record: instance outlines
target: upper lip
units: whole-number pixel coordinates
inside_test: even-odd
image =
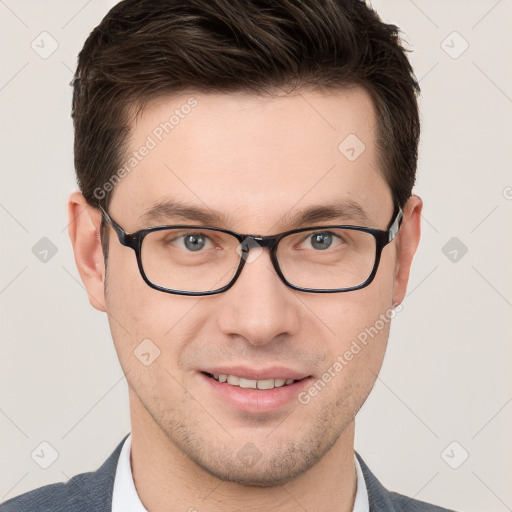
[[[263,368],[258,368],[242,366],[222,366],[217,367],[212,367],[202,370],[203,372],[218,375],[223,374],[228,375],[232,375],[251,380],[282,379],[289,379],[300,380],[309,376],[309,374],[289,368],[280,366],[275,366]]]

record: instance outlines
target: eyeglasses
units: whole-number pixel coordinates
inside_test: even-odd
[[[326,293],[345,292],[364,288],[372,282],[376,274],[383,248],[393,240],[400,229],[403,213],[398,206],[395,211],[395,215],[387,230],[347,225],[329,225],[295,229],[271,236],[262,236],[241,234],[221,228],[190,225],[159,226],[143,229],[131,234],[124,231],[100,205],[104,219],[115,231],[121,244],[135,251],[139,270],[145,282],[152,288],[167,293],[191,296],[219,294],[231,288],[239,276],[246,262],[252,262],[250,255],[257,256],[265,248],[269,248],[271,261],[277,274],[286,285],[296,290],[314,293]]]

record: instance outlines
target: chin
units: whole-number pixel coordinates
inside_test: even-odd
[[[192,445],[182,446],[181,450],[202,470],[219,480],[252,487],[272,487],[284,485],[305,473],[321,460],[334,444],[338,438],[337,433],[331,430],[324,430],[321,436],[309,435],[296,439],[286,440],[282,438],[273,442],[271,438],[258,446],[249,441],[240,448],[235,450],[233,445],[239,445],[235,439],[230,445],[209,443],[204,439],[198,440]]]
[[[215,464],[206,464],[200,461],[196,462],[206,472],[217,479],[222,481],[234,483],[243,486],[265,488],[281,486],[293,480],[308,470],[316,461],[306,460],[296,453],[294,458],[289,456],[285,459],[281,456],[265,460],[266,455],[262,454],[261,459],[256,462],[251,466],[246,465],[237,458],[236,454],[229,459],[222,459],[222,466]]]

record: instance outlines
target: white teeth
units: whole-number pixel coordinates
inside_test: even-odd
[[[257,381],[255,380],[251,380],[243,378],[240,378],[239,381],[239,386],[242,388],[249,388],[256,389]]]
[[[258,380],[242,378],[234,375],[218,374],[211,374],[215,380],[217,380],[222,383],[226,383],[234,386],[238,386],[245,389],[254,389],[267,390],[291,384],[296,381],[293,379],[266,379]]]
[[[266,379],[264,380],[258,380],[257,383],[257,388],[260,389],[273,389],[275,385],[274,380],[275,379]]]
[[[227,383],[233,385],[239,385],[240,378],[236,376],[230,375],[228,375],[227,378]]]

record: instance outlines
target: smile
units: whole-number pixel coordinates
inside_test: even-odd
[[[208,376],[222,383],[246,389],[252,389],[267,390],[281,387],[292,384],[297,381],[293,379],[274,378],[257,380],[253,379],[248,379],[234,375],[216,374],[207,373]]]

